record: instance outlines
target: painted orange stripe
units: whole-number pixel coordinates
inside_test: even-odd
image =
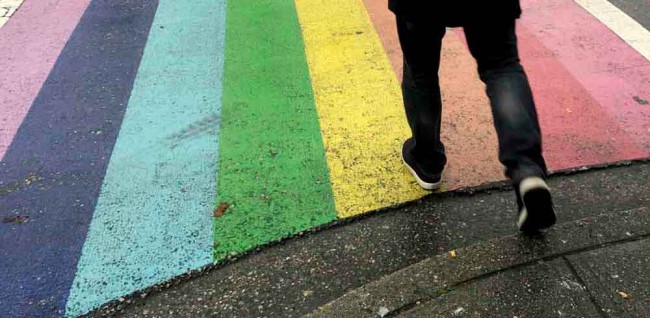
[[[502,169],[497,157],[497,147],[496,134],[493,127],[489,102],[484,92],[484,87],[476,75],[476,64],[462,42],[453,32],[449,32],[444,38],[440,74],[444,105],[442,134],[447,148],[449,160],[445,176],[447,183],[447,190],[451,190],[480,184],[503,179]],[[398,77],[401,78],[402,70],[402,56],[396,31],[394,15],[386,8],[385,0],[364,0],[367,7],[372,21],[379,35],[385,50]]]

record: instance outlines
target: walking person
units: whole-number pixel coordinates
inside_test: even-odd
[[[438,189],[442,181],[442,173],[446,163],[445,148],[440,137],[442,105],[438,74],[442,40],[448,27],[463,27],[471,54],[477,60],[479,77],[485,84],[490,102],[499,143],[499,159],[506,168],[506,176],[510,179],[515,190],[519,212],[517,224],[521,231],[532,232],[552,226],[556,222],[556,218],[549,188],[546,183],[547,169],[542,153],[542,138],[533,97],[527,77],[519,59],[515,29],[516,21],[521,15],[519,0],[389,0],[389,7],[396,15],[397,28],[404,58],[402,90],[405,109],[412,136],[403,144],[402,155],[404,163],[421,187],[428,190]]]

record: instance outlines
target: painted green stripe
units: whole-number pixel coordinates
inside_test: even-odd
[[[336,218],[333,195],[329,181],[323,146],[300,29],[293,0],[242,0],[228,2],[227,9],[226,45],[218,195],[216,200],[232,205],[223,217],[215,219],[215,260],[221,260],[229,254],[242,252],[252,248],[331,221]]]

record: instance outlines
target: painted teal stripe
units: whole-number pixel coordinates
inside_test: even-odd
[[[211,215],[214,209],[216,192],[216,179],[223,65],[225,14],[225,0],[161,0],[158,8],[121,129],[108,168],[66,307],[66,315],[75,316],[84,313],[104,303],[212,262],[213,231]]]

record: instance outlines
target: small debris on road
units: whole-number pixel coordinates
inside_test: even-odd
[[[449,252],[449,254],[451,257],[452,258],[456,258],[457,256],[457,254],[455,250],[453,250]]]
[[[215,211],[214,213],[214,217],[217,218],[223,217],[226,211],[230,206],[228,203],[221,203]]]
[[[629,294],[625,293],[626,292],[619,291],[618,293],[621,298],[624,299],[628,299],[630,297]]]
[[[638,96],[634,96],[633,98],[638,104],[643,105],[649,105],[650,103],[649,101],[642,98]]]
[[[2,223],[17,223],[19,224],[26,223],[29,221],[29,217],[25,216],[17,216],[13,217],[6,217],[2,219]]]

